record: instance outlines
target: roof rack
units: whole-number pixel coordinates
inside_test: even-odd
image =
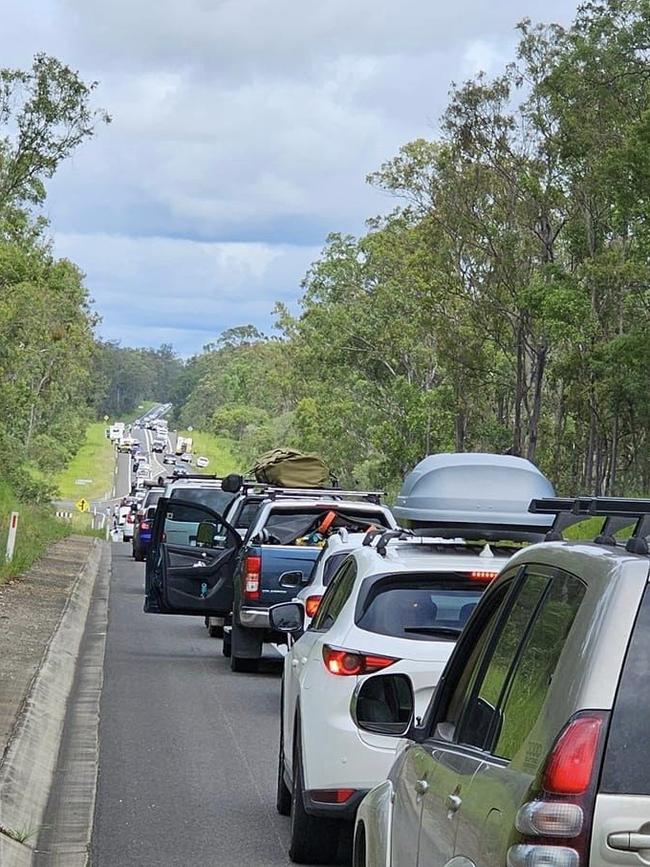
[[[167,477],[176,480],[181,480],[185,479],[192,480],[212,480],[221,481],[221,476],[214,474],[183,473],[180,473],[175,470]]]
[[[244,481],[241,489],[247,492],[252,491],[258,492],[273,500],[279,497],[312,497],[322,499],[332,499],[364,500],[378,505],[385,494],[383,491],[367,491],[345,490],[337,488],[287,488],[269,485],[264,483]]]
[[[604,520],[599,533],[593,541],[598,544],[614,547],[619,544],[614,534],[627,527],[635,527],[631,536],[624,546],[629,553],[648,554],[649,550],[647,538],[650,534],[650,499],[619,498],[607,497],[578,497],[576,498],[545,498],[531,501],[528,511],[538,514],[555,514],[555,519],[550,531],[546,535],[545,541],[561,541],[563,530],[590,517],[603,517]]]

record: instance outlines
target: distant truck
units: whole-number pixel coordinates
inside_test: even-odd
[[[111,442],[119,442],[123,438],[125,429],[125,423],[121,422],[116,422],[110,426],[107,430],[107,436]]]
[[[182,455],[186,453],[192,453],[193,441],[191,437],[186,437],[178,436],[177,438],[175,451],[176,455]]]

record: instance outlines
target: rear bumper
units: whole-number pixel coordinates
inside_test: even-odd
[[[247,628],[258,629],[270,629],[269,616],[269,608],[241,608],[239,612],[239,621],[241,625]]]
[[[327,818],[336,818],[348,821],[354,821],[359,805],[370,789],[358,790],[351,796],[349,800],[342,804],[327,804],[315,801],[312,799],[310,791],[304,792],[304,805],[305,811],[311,815]]]

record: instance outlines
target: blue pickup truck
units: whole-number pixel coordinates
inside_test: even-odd
[[[314,563],[326,538],[343,526],[352,532],[362,532],[372,526],[394,528],[396,523],[389,509],[381,504],[377,493],[347,492],[336,489],[303,491],[249,485],[230,499],[223,515],[203,502],[184,497],[180,490],[172,497],[162,497],[158,504],[147,568],[145,612],[223,618],[226,623],[223,648],[233,671],[254,671],[261,657],[263,642],[285,642],[285,636],[270,629],[267,611],[272,605],[292,599],[300,589],[309,583]]]

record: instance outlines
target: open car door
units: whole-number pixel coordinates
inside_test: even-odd
[[[232,610],[233,596],[232,580],[238,551],[242,544],[240,536],[218,513],[203,505],[179,499],[160,498],[158,504],[152,537],[144,606],[145,613],[153,613],[223,617]]]

